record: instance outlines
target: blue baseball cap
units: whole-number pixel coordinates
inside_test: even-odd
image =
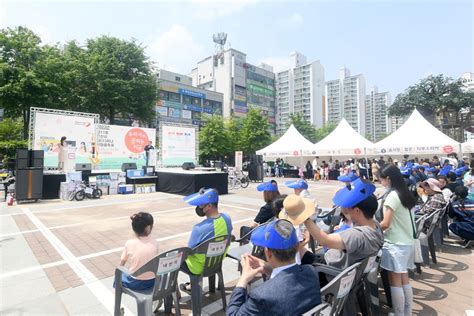
[[[297,189],[306,189],[308,188],[308,184],[305,180],[299,179],[301,180],[293,180],[285,182],[285,185],[290,188]]]
[[[457,177],[458,175],[458,177],[462,176],[463,172],[469,170],[469,167],[465,166],[458,168],[454,171]]]
[[[257,188],[258,191],[270,191],[274,192],[278,191],[278,187],[277,183],[272,183],[271,181],[269,182],[265,182],[258,185]]]
[[[194,206],[198,206],[211,203],[217,203],[219,199],[219,197],[218,192],[214,189],[213,188],[207,189],[203,188],[198,192],[190,195],[183,198],[184,201],[189,204]]]
[[[412,170],[410,169],[412,168],[406,167],[401,167],[400,170],[401,174],[404,175],[410,175]]]
[[[347,175],[342,175],[337,178],[338,181],[345,182],[350,182],[354,181],[359,178],[358,177],[355,173],[351,172]]]
[[[438,174],[439,175],[443,176],[447,176],[447,174],[451,171],[452,167],[451,165],[446,165],[446,166],[442,168]]]
[[[265,225],[260,226],[252,233],[251,237],[251,241],[254,245],[272,249],[276,249],[281,250],[289,249],[294,247],[298,244],[298,240],[295,229],[291,223],[286,220],[280,219],[271,222]]]
[[[357,179],[350,184],[343,188],[339,190],[336,194],[333,199],[333,203],[338,206],[345,207],[350,208],[348,207],[353,207],[370,196],[375,192],[375,186],[371,183],[362,181],[362,179]]]

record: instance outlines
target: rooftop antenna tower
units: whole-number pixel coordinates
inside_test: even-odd
[[[227,38],[227,33],[221,32],[218,33],[213,35],[213,40],[215,44],[216,55],[219,54],[221,54],[224,50],[224,46],[226,42]]]

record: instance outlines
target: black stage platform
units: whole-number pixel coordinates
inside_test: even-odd
[[[158,181],[158,191],[183,195],[188,195],[197,192],[202,188],[214,188],[218,190],[219,194],[228,194],[228,174],[224,172],[190,171],[176,169],[175,170],[157,169]]]

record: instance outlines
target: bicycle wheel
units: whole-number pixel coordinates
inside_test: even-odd
[[[250,180],[248,176],[243,177],[241,180],[240,178],[241,183],[241,187],[243,188],[247,188],[249,186]]]
[[[101,197],[103,193],[101,189],[100,188],[96,188],[95,190],[94,188],[93,198],[97,199],[101,198]]]
[[[75,197],[76,191],[71,191],[70,193],[69,191],[68,199],[69,201],[73,201]]]
[[[76,192],[75,196],[74,196],[77,201],[81,201],[84,200],[86,194],[85,194],[84,190],[80,190]]]
[[[234,187],[235,189],[239,189],[240,188],[242,184],[240,179],[236,177],[234,180]]]

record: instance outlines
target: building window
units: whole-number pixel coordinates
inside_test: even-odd
[[[175,80],[179,82],[181,81],[181,78],[177,76],[175,76]]]
[[[179,94],[171,92],[168,92],[169,100],[170,101],[176,102],[180,102],[181,101],[180,96]]]

